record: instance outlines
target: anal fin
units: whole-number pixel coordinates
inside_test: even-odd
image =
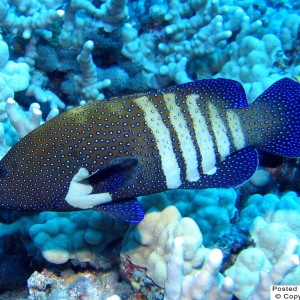
[[[201,177],[198,183],[195,184],[201,188],[224,188],[235,187],[240,185],[249,180],[256,170],[259,162],[258,157],[258,153],[256,149],[250,147],[248,148],[244,148],[233,153],[224,159],[222,162],[218,163],[214,169]]]
[[[134,223],[138,223],[142,221],[144,217],[144,212],[142,207],[138,201],[138,200],[134,198],[135,199],[124,200],[117,202],[111,202],[99,205],[93,209],[97,210],[114,218],[117,218],[127,222]]]

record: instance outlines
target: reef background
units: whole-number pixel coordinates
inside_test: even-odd
[[[300,239],[300,201],[296,193],[299,189],[299,161],[295,159],[285,161],[279,168],[260,168],[248,184],[236,189],[215,189],[199,191],[176,191],[140,198],[141,203],[148,212],[142,223],[136,226],[126,224],[91,211],[68,213],[45,212],[38,214],[0,212],[0,237],[0,281],[1,299],[160,299],[205,299],[253,299],[259,295],[260,299],[268,299],[268,287],[272,284],[300,284],[300,276],[298,243]],[[145,1],[108,0],[104,1],[80,0],[2,0],[0,7],[0,158],[4,155],[14,143],[42,123],[68,108],[96,100],[154,89],[204,78],[228,78],[242,82],[250,103],[275,81],[285,77],[300,81],[299,43],[300,1],[253,1],[157,0]]]

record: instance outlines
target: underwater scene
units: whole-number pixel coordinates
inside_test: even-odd
[[[300,299],[300,8],[300,1],[283,0],[0,0],[0,299],[59,300],[160,300]],[[275,292],[291,292],[271,295],[271,286],[276,286]]]

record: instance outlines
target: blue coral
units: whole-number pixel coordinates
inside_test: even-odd
[[[235,206],[237,198],[237,192],[233,189],[207,189],[205,190],[188,190],[170,191],[166,193],[169,200],[176,206],[183,216],[189,216],[196,222],[200,229],[203,236],[203,242],[205,246],[213,246],[218,240],[220,236],[229,232],[231,227],[230,220],[234,217],[236,210]]]

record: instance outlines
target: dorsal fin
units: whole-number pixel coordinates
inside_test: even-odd
[[[168,88],[162,90],[163,93],[171,92],[176,93],[194,94],[198,95],[206,100],[208,100],[217,107],[221,107],[224,109],[234,109],[243,108],[248,105],[246,95],[243,86],[238,82],[233,80],[221,78],[215,79],[209,79],[197,80],[197,81],[175,86]]]

